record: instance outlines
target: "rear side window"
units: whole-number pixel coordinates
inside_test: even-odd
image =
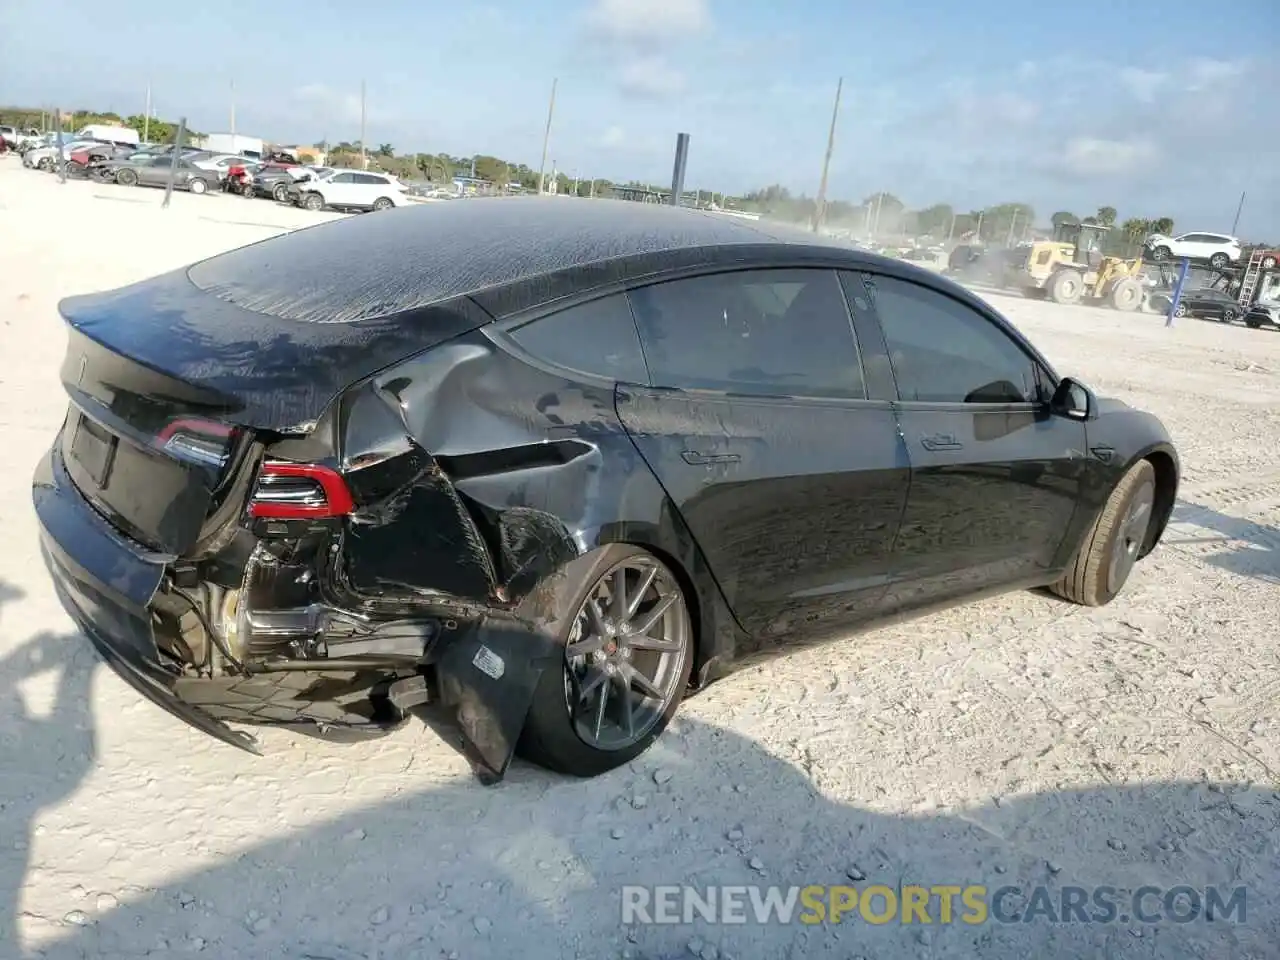
[[[1038,381],[1035,362],[1007,333],[971,307],[942,294],[910,282],[878,275],[870,279],[875,310],[881,324],[902,401],[970,403],[1010,403],[1035,402],[1038,398]]]
[[[667,282],[630,291],[630,297],[655,386],[714,390],[753,395],[865,398],[862,372],[848,311],[835,272],[821,269],[780,269],[730,272]]]
[[[625,296],[614,295],[569,308],[528,323],[510,332],[509,336],[529,354],[558,367],[612,380],[640,384],[649,384],[648,375],[635,324]]]
[[[376,175],[359,173],[354,175],[357,183],[368,185],[373,185],[386,186],[389,182],[384,178]]]

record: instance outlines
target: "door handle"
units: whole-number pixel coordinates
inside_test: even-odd
[[[689,465],[706,465],[736,463],[740,461],[740,456],[736,454],[703,455],[696,451],[687,450],[682,452],[681,457]]]
[[[920,442],[925,449],[932,451],[958,450],[963,448],[963,444],[957,441],[953,434],[936,434],[922,437]]]

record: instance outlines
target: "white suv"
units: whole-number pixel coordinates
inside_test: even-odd
[[[328,207],[341,210],[383,210],[407,204],[404,185],[394,177],[385,174],[348,170],[334,170],[300,185],[299,205],[309,210],[318,211]]]
[[[1150,252],[1151,259],[1158,262],[1174,259],[1207,260],[1214,268],[1221,268],[1240,260],[1242,249],[1238,238],[1222,234],[1197,232],[1171,237],[1153,233],[1145,240],[1145,246]]]

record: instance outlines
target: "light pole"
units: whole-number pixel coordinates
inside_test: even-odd
[[[813,229],[815,233],[819,231],[825,216],[826,194],[830,161],[832,156],[842,88],[842,77],[838,82],[829,131],[829,135],[823,163],[819,187],[815,203],[815,211],[813,223]]]
[[[558,78],[553,78],[545,128],[539,175],[539,187],[538,192],[541,196],[545,191],[545,173],[550,134],[554,110]]]

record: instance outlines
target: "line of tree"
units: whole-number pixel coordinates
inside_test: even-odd
[[[114,112],[99,112],[88,110],[62,111],[61,119],[64,132],[70,134],[89,125],[106,125],[126,127],[135,130],[141,138],[153,143],[170,143],[174,140],[179,124],[177,120],[165,120],[154,116],[149,119],[142,115],[123,116]],[[57,121],[57,114],[53,111],[13,107],[0,107],[0,122],[14,126],[19,129],[53,130]],[[194,141],[204,135],[197,131],[187,130],[184,137],[184,144]]]
[[[860,203],[842,200],[828,201],[822,218],[827,227],[880,236],[909,236],[1003,245],[1031,237],[1035,229],[1035,210],[1029,203],[1003,202],[981,210],[960,211],[945,202],[913,210],[892,193],[882,192],[865,197]],[[539,172],[522,163],[514,163],[489,155],[463,157],[440,153],[399,154],[390,142],[367,148],[364,160],[372,167],[405,179],[446,183],[460,177],[475,177],[504,192],[510,185],[534,192],[539,188]],[[817,212],[816,200],[803,194],[795,195],[778,183],[748,192],[744,197],[729,197],[710,191],[696,191],[728,208],[757,213],[768,218],[803,224],[812,223]],[[76,109],[63,114],[63,128],[71,132],[93,123],[130,127],[151,142],[173,142],[178,124],[173,120]],[[1134,250],[1150,232],[1172,234],[1173,218],[1128,218],[1109,233],[1104,246],[1110,253]],[[631,181],[619,184],[604,178],[584,179],[547,171],[546,186],[560,194],[607,197],[616,186],[665,191],[663,186]],[[360,141],[318,142],[313,144],[331,166],[356,166],[361,159]],[[51,128],[54,121],[50,111],[0,106],[0,121],[21,128]],[[1082,219],[1068,211],[1058,211],[1049,219],[1054,228],[1065,222],[1085,222],[1115,228],[1118,213],[1114,207],[1104,206]],[[187,130],[185,143],[201,138],[200,132]]]

